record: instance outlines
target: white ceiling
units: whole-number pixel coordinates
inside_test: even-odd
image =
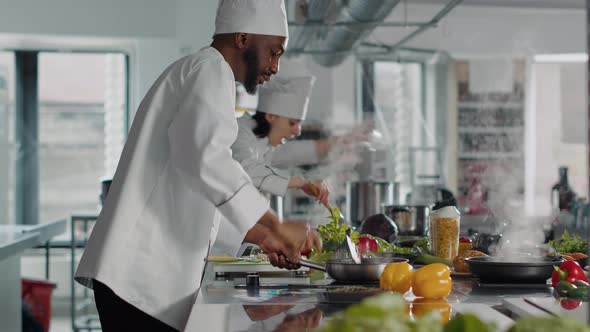
[[[479,6],[502,7],[536,8],[577,9],[584,9],[586,5],[585,0],[463,0],[460,6]],[[449,2],[449,0],[405,0],[410,4],[418,3],[427,4],[445,4]]]

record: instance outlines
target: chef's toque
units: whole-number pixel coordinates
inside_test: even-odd
[[[214,35],[239,32],[246,33],[277,36],[288,37],[288,31],[285,5],[283,0],[220,0],[215,21],[215,31]]]
[[[259,98],[257,111],[286,117],[294,119],[304,120],[307,112],[310,97],[313,85],[315,81],[315,77],[308,73],[304,67],[300,67],[292,63],[290,64],[286,61],[281,61],[279,73],[259,88]]]

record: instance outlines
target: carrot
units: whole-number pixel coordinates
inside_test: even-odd
[[[574,261],[575,259],[570,255],[562,254],[561,257],[562,257],[567,261]]]

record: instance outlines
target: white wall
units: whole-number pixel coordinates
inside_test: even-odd
[[[175,38],[176,28],[175,24],[177,0],[168,0],[164,1],[156,0],[103,0],[99,1],[85,0],[57,0],[47,1],[25,0],[1,0],[0,5],[0,33],[27,34],[112,37],[157,38]]]
[[[537,167],[532,172],[528,172],[527,196],[533,195],[527,199],[527,213],[536,216],[547,216],[551,214],[550,197],[551,187],[558,181],[558,166],[569,166],[569,182],[573,189],[578,195],[583,197],[587,196],[588,180],[587,160],[588,152],[587,143],[564,143],[562,122],[563,118],[562,99],[567,96],[563,94],[565,81],[572,79],[569,70],[571,65],[555,64],[533,64],[534,80],[531,91],[535,106],[534,113],[526,117],[533,122],[527,124],[527,132],[532,130],[533,136],[526,148],[531,150],[531,160],[526,160]],[[578,70],[582,70],[585,64],[578,64]],[[582,96],[583,100],[587,99]]]

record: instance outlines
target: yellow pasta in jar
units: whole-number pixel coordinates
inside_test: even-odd
[[[458,255],[459,239],[459,218],[431,218],[430,223],[430,236],[431,248],[433,255],[443,258],[451,260]]]

